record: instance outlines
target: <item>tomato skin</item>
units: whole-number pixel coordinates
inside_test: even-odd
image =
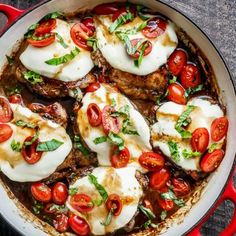
[[[62,233],[67,231],[69,227],[69,219],[66,215],[62,214],[57,214],[54,220],[53,221],[53,225],[58,232]]]
[[[165,168],[163,168],[158,171],[152,173],[150,177],[150,182],[149,184],[152,189],[159,190],[164,187],[169,180],[170,178],[170,172]]]
[[[191,189],[189,183],[181,178],[173,178],[171,181],[173,186],[174,186],[173,190],[176,196],[184,196],[190,193]]]
[[[28,164],[34,164],[38,162],[41,158],[43,152],[39,151],[36,151],[37,146],[39,142],[38,138],[37,140],[30,145],[27,146],[23,144],[22,150],[21,151],[21,155],[22,153],[23,157]],[[24,143],[29,141],[34,137],[30,136],[25,139]]]
[[[79,193],[76,194],[72,196],[71,195],[70,202],[73,207],[74,208],[80,212],[84,213],[89,212],[94,208],[94,205],[93,205],[91,197],[85,194]]]
[[[150,171],[157,171],[163,167],[165,163],[163,156],[160,155],[156,153],[152,152],[143,152],[139,158],[139,162],[142,167],[149,170]]]
[[[40,182],[36,182],[31,185],[31,192],[34,198],[39,201],[45,203],[47,203],[51,201],[52,197],[51,189],[46,185],[45,184]]]
[[[42,104],[38,103],[32,103],[28,105],[28,107],[32,112],[36,113],[40,113],[45,112],[46,106]]]
[[[143,43],[147,43],[148,44],[144,51],[144,56],[148,55],[152,50],[152,44],[149,40]],[[139,58],[142,46],[144,45],[142,43],[139,48],[138,48],[134,54],[128,54],[132,57],[135,58]],[[140,40],[143,40],[140,38],[136,38],[138,39],[132,39],[130,42],[133,48],[134,47],[135,47]]]
[[[150,201],[146,199],[144,199],[143,202],[144,207],[148,208],[149,209],[153,212],[153,207]]]
[[[209,142],[209,133],[207,129],[205,128],[196,128],[192,134],[191,143],[191,145],[194,151],[197,151],[203,153],[205,152],[208,146]]]
[[[180,81],[182,85],[185,89],[190,88],[194,88],[200,84],[201,82],[200,74],[199,70],[197,66],[193,64],[187,63],[186,67],[185,65],[181,73]]]
[[[93,12],[98,15],[106,15],[113,14],[117,11],[119,10],[119,4],[117,3],[104,3],[106,4],[101,4],[97,6],[93,9]]]
[[[167,99],[176,103],[184,105],[186,104],[185,91],[185,90],[182,86],[177,83],[173,83],[169,84],[169,85],[167,89],[168,91]]]
[[[69,224],[72,230],[79,235],[84,236],[84,235],[88,235],[90,233],[90,229],[88,224],[84,219],[79,216],[74,215],[72,214],[69,218]]]
[[[92,127],[96,127],[100,125],[102,121],[102,113],[98,105],[94,103],[90,103],[87,109],[87,114],[88,120],[90,124]]]
[[[82,23],[89,29],[93,32],[95,32],[96,29],[95,28],[94,22],[92,17],[86,17],[82,19],[81,22]]]
[[[129,164],[130,154],[128,148],[125,147],[123,150],[119,151],[118,149],[119,148],[115,146],[112,150],[111,153],[111,157],[110,162],[111,160],[112,167],[117,168],[121,168],[127,166],[128,162]]]
[[[0,143],[5,142],[7,140],[12,136],[13,132],[13,131],[10,125],[6,124],[0,124]]]
[[[109,213],[109,211],[113,208],[114,211],[113,214],[115,216],[121,215],[120,214],[122,210],[122,206],[123,208],[122,202],[119,196],[120,195],[114,194],[110,194],[108,197],[107,201],[106,202],[106,207]]]
[[[34,40],[33,38],[29,38],[28,37],[27,42],[30,44],[35,47],[45,47],[51,44],[55,41],[55,34],[51,34],[50,36],[44,39],[40,40]]]
[[[67,187],[64,183],[60,182],[58,182],[53,186],[52,191],[52,196],[53,202],[59,205],[63,205],[66,201],[68,196],[68,191]]]
[[[178,76],[180,74],[187,62],[187,55],[185,51],[181,49],[176,49],[170,56],[167,63],[168,67],[168,68],[174,76]]]
[[[204,155],[200,162],[200,166],[202,170],[203,171],[207,173],[214,171],[219,165],[221,162],[224,156],[224,151],[220,149],[218,149],[212,152],[213,153],[208,153]]]
[[[20,94],[14,94],[12,95],[8,98],[8,99],[10,103],[17,104],[22,104],[23,102],[22,98]]]
[[[49,33],[54,29],[55,29],[56,25],[56,19],[50,19],[46,21],[42,21],[39,25],[35,30],[36,33],[40,35],[43,35]]]
[[[118,121],[117,117],[112,117],[110,116],[113,111],[115,111],[115,109],[111,106],[107,105],[103,108],[102,113],[102,121],[103,129],[105,134],[108,135],[109,132],[119,133],[120,128],[119,119]]]
[[[228,130],[228,127],[229,123],[227,118],[225,117],[219,117],[221,118],[217,118],[212,122],[211,127],[211,137],[213,141],[217,142],[221,140],[226,134]]]
[[[93,92],[100,88],[100,83],[96,82],[91,84],[86,88],[86,92]]]
[[[2,123],[6,123],[11,121],[13,117],[13,113],[11,109],[10,105],[8,101],[5,97],[0,96],[0,122]]]
[[[172,210],[174,207],[174,202],[171,200],[167,199],[163,199],[161,196],[161,194],[157,197],[157,201],[160,206],[163,210],[168,211]],[[161,193],[165,193],[168,192],[168,188],[166,187],[162,188],[160,191]]]

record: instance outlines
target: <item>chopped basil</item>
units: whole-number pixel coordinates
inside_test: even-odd
[[[38,138],[39,137],[39,133],[37,132],[36,132],[33,137],[32,137],[30,141],[28,141],[24,142],[24,146],[29,146],[35,142]]]
[[[37,146],[36,151],[41,151],[46,152],[53,151],[59,148],[59,147],[64,143],[55,139],[51,139],[53,140],[42,142],[40,142]]]
[[[42,76],[41,75],[37,73],[32,71],[27,71],[29,72],[24,73],[24,79],[31,83],[31,84],[35,85],[35,84],[43,82]]]
[[[217,147],[217,143],[212,143],[209,148],[208,151],[210,153],[212,153]]]
[[[192,134],[188,131],[187,131],[182,127],[186,127],[187,125],[191,123],[191,118],[189,117],[190,113],[194,110],[195,106],[192,105],[188,105],[186,109],[180,116],[175,126],[175,130],[176,128],[177,132],[179,132],[183,139],[184,138],[191,138],[192,136]]]
[[[144,55],[145,49],[147,48],[148,44],[145,42],[142,46],[141,51],[140,49],[140,54],[138,59],[134,61],[134,65],[137,67],[139,67],[141,65]]]
[[[147,221],[142,225],[141,224],[141,229],[143,226],[146,230],[150,225],[152,228],[157,228],[158,225],[157,225],[151,222],[153,221],[149,220]]]
[[[57,12],[53,12],[48,14],[41,19],[43,20],[53,19],[60,18],[64,18],[64,14],[61,12],[55,11]]]
[[[92,37],[91,37],[87,39],[87,45],[92,48],[93,48],[93,51],[96,51],[97,47],[98,49],[97,43],[97,39]]]
[[[16,87],[6,87],[6,93],[9,97],[10,96],[14,94],[20,94],[22,91],[22,87],[19,85],[14,86]]]
[[[143,29],[147,26],[147,21],[142,22],[139,26],[138,25],[137,31],[141,31]]]
[[[147,40],[146,39],[142,39],[140,40],[139,40],[135,46],[131,46],[131,48],[127,48],[127,51],[129,55],[131,55],[135,54],[136,51],[143,45],[144,45]]]
[[[74,98],[79,102],[82,100],[83,96],[83,94],[80,88],[79,87],[75,87],[77,88],[69,89],[69,96]]]
[[[124,121],[123,119],[122,129],[122,133],[130,135],[139,135],[139,133],[133,128],[131,123],[129,119],[125,119]]]
[[[68,212],[68,208],[64,205],[62,205],[52,204],[50,208],[48,209],[51,211],[56,210],[56,214],[61,213],[67,214],[66,213]]]
[[[114,210],[115,209],[111,208],[106,218],[105,222],[101,222],[102,225],[107,226],[110,224],[113,216]]]
[[[33,204],[32,208],[35,214],[37,214],[37,215],[41,213],[41,212],[44,208],[44,207],[43,203],[37,201],[33,199]]]
[[[119,27],[126,23],[129,20],[133,20],[134,18],[133,14],[131,12],[127,12],[127,14],[122,14],[111,24],[109,28],[109,32],[112,33]]]
[[[7,60],[9,65],[13,65],[14,61],[14,59],[7,55],[6,56]]]
[[[95,199],[93,200],[92,201],[93,205],[97,206],[101,206],[103,202],[103,199]]]
[[[161,220],[164,220],[167,216],[167,211],[163,210],[160,215]]]
[[[107,141],[108,137],[107,139],[107,136],[101,136],[96,138],[92,141],[96,144],[99,144]]]
[[[168,82],[169,82],[169,84],[175,83],[177,81],[177,77],[176,76],[172,76],[172,78],[170,78]]]
[[[25,38],[31,38],[32,37],[34,33],[36,28],[38,27],[39,23],[34,23],[36,24],[33,24],[29,27],[27,31],[24,35]]]
[[[40,41],[50,37],[55,34],[53,33],[48,33],[40,36],[32,35],[31,38],[32,39],[36,41]]]
[[[84,147],[80,140],[80,137],[79,136],[75,136],[74,139],[75,144],[75,148],[80,150],[81,151],[83,155],[88,156],[90,152],[89,151],[86,147]]]
[[[156,102],[156,103],[158,106],[163,102],[161,101],[167,97],[169,93],[167,89],[166,92],[161,95],[157,97]]]
[[[194,88],[190,88],[190,87],[185,90],[185,97],[187,97],[193,94],[202,90],[203,90],[203,84],[201,84],[199,85]]]
[[[129,115],[130,109],[131,108],[127,105],[126,105],[124,106],[123,106],[118,109],[118,111],[112,112],[111,116],[115,117],[124,116],[125,118],[129,118],[130,114]]]
[[[56,36],[59,41],[59,42],[62,46],[62,47],[66,49],[67,47],[68,49],[68,46],[65,42],[62,36],[57,33],[56,32]]]
[[[100,184],[98,183],[97,178],[97,177],[91,174],[90,175],[89,173],[88,178],[90,182],[90,183],[94,185],[98,191],[104,202],[107,200],[108,196],[108,194],[104,187]]]
[[[138,5],[136,9],[137,9],[137,13],[139,17],[143,20],[147,20],[151,18],[151,17],[152,16],[146,15],[142,12],[144,11],[142,10],[147,8],[141,5]]]
[[[180,157],[177,143],[172,141],[173,140],[169,140],[168,142],[168,146],[170,151],[171,156],[175,162],[179,162],[180,161]]]
[[[181,207],[185,205],[184,201],[182,199],[178,199],[175,195],[173,191],[170,189],[169,188],[168,192],[164,193],[161,193],[161,198],[168,200],[173,200],[173,202],[177,205]]]
[[[16,141],[14,138],[11,143],[11,147],[13,151],[18,152],[22,151],[21,150],[21,146],[20,142],[16,142]]]
[[[26,122],[22,120],[18,120],[15,122],[16,126],[25,127],[30,128],[34,128],[33,129],[37,126],[35,125],[34,124],[30,122]]]
[[[188,159],[194,157],[198,157],[202,154],[201,153],[196,151],[194,152],[190,150],[184,149],[182,153],[183,157],[186,159]]]
[[[144,207],[143,205],[139,205],[138,207],[141,212],[148,217],[148,219],[152,220],[156,218],[155,214],[148,208]]]
[[[78,192],[78,188],[76,188],[70,187],[69,190],[69,195],[72,196],[76,194]]]
[[[65,54],[64,56],[50,59],[44,62],[49,65],[55,66],[66,63],[72,60],[80,53],[80,49],[76,47],[74,47],[76,48],[69,53],[71,54]]]
[[[112,132],[109,132],[108,137],[110,142],[118,146],[118,148],[120,151],[124,149],[124,141],[119,135]]]
[[[116,101],[113,97],[111,100],[111,106],[114,107],[116,106]]]

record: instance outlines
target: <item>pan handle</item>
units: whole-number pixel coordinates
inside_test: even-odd
[[[226,229],[223,230],[220,234],[220,236],[233,236],[236,232],[236,190],[234,186],[233,179],[234,175],[236,172],[236,166],[235,166],[227,186],[224,192],[218,201],[205,217],[202,220],[191,232],[186,235],[189,236],[202,236],[202,234],[200,232],[202,226],[214,212],[219,205],[225,200],[231,200],[234,205],[234,211],[233,216],[230,223],[229,224]]]
[[[0,29],[0,33],[2,33],[10,24],[24,12],[24,10],[21,10],[13,7],[9,5],[4,4],[0,4],[0,12],[2,12],[5,16],[6,14],[7,19],[7,23],[6,24],[3,28],[4,29]]]

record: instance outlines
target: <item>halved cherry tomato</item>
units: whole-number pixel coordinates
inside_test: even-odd
[[[91,84],[86,88],[86,92],[93,92],[100,88],[100,83],[96,82]]]
[[[170,179],[170,172],[165,168],[163,168],[160,170],[152,173],[150,177],[150,187],[153,189],[158,190],[164,187],[169,179]]]
[[[74,215],[72,214],[69,218],[69,224],[72,230],[77,234],[82,236],[87,235],[90,233],[90,229],[88,224],[84,219],[79,216]]]
[[[12,95],[8,98],[8,99],[10,103],[17,104],[22,104],[23,101],[21,95],[19,94],[14,94]]]
[[[145,199],[143,201],[144,208],[145,207],[149,209],[153,212],[153,208],[151,202],[149,200]]]
[[[173,189],[173,190],[177,197],[178,196],[184,196],[188,194],[191,190],[189,183],[181,178],[174,178],[170,181],[172,181],[172,184],[174,188]]]
[[[28,105],[28,107],[32,112],[39,113],[45,112],[46,106],[40,103],[32,103]]]
[[[71,197],[70,202],[73,208],[74,208],[80,212],[84,213],[89,212],[93,209],[94,205],[93,205],[91,197],[85,194],[79,193],[77,194],[76,194],[72,196]]]
[[[39,35],[43,35],[51,32],[56,26],[56,19],[50,19],[46,21],[42,21],[39,25],[35,30],[35,32]]]
[[[175,76],[178,76],[180,74],[187,62],[187,55],[185,51],[181,49],[176,49],[170,56],[167,63],[169,71]]]
[[[122,208],[123,207],[122,202],[119,196],[120,195],[114,194],[110,194],[108,197],[108,198],[106,202],[106,207],[109,213],[112,208],[113,211],[113,215],[116,216],[120,215]]]
[[[152,50],[152,44],[149,40],[144,42],[137,48],[137,49],[134,54],[128,54],[132,57],[135,58],[139,58],[141,51],[142,48],[144,44],[148,44],[147,45],[144,51],[144,56],[148,55]],[[130,42],[133,48],[134,47],[135,47],[139,41],[144,40],[140,38],[136,38],[138,39],[132,39]]]
[[[113,117],[112,118],[111,113],[115,111],[115,109],[111,106],[107,105],[103,108],[102,115],[102,121],[103,129],[105,134],[108,134],[110,131],[115,133],[119,133],[120,128],[119,119],[118,121],[117,117]]]
[[[12,120],[13,116],[13,113],[11,109],[10,105],[8,101],[5,97],[0,97],[0,122],[5,123],[6,123]]]
[[[185,105],[186,103],[185,93],[185,89],[180,85],[177,83],[173,83],[169,84],[169,85],[167,89],[168,91],[167,99],[176,103]]]
[[[63,205],[66,201],[68,196],[68,191],[67,187],[64,183],[60,182],[58,182],[53,186],[52,191],[52,196],[53,202],[59,205]]]
[[[25,143],[31,141],[33,137],[31,136],[30,136],[26,138],[23,144],[22,150],[21,151],[21,155],[22,153],[23,157],[28,164],[34,164],[38,162],[41,158],[43,152],[39,151],[36,151],[39,141],[38,139],[31,144],[26,146]]]
[[[166,20],[159,17],[154,17],[147,22],[147,26],[143,29],[142,30],[143,35],[148,38],[155,38],[161,35],[165,32],[167,24]]]
[[[188,63],[185,67],[184,65],[183,71],[182,69],[180,80],[182,85],[185,89],[190,88],[194,88],[200,84],[201,82],[200,73],[198,67],[196,65]]]
[[[0,143],[1,143],[9,139],[12,135],[13,131],[10,125],[6,124],[0,124]]]
[[[52,198],[52,196],[51,189],[45,184],[40,182],[36,182],[31,185],[31,192],[34,198],[39,201],[45,203],[50,202]]]
[[[211,137],[213,141],[217,142],[221,140],[226,134],[228,129],[228,123],[229,123],[227,118],[225,117],[219,117],[221,118],[217,118],[212,122],[211,127]]]
[[[30,44],[35,47],[45,47],[51,44],[55,41],[55,34],[49,34],[51,35],[40,40],[37,40],[32,38],[28,38],[27,41]]]
[[[100,125],[102,121],[102,113],[98,105],[94,103],[90,103],[87,109],[87,114],[88,120],[90,124],[92,127],[96,127]]]
[[[67,231],[69,227],[69,218],[64,214],[57,214],[54,220],[53,221],[53,225],[58,232],[62,233]]]
[[[158,203],[163,210],[168,211],[172,210],[174,207],[174,202],[171,200],[162,198],[161,195],[161,194],[157,197],[157,199]],[[166,187],[163,188],[159,191],[162,193],[164,193],[168,192],[168,188]]]
[[[125,15],[129,12],[131,12],[134,17],[136,15],[136,11],[134,7],[135,6],[130,6],[129,9],[127,7],[123,7],[121,8],[113,14],[112,19],[113,22],[119,17],[122,15]],[[130,20],[127,20],[126,23],[130,22]]]
[[[156,153],[152,152],[143,152],[139,158],[139,162],[141,166],[150,171],[157,171],[161,169],[164,166],[165,162],[163,156],[160,155]]]
[[[115,146],[112,150],[111,153],[111,163],[114,168],[121,168],[127,166],[128,162],[129,162],[130,154],[128,148],[125,147],[123,150],[119,151],[118,147]]]
[[[95,28],[94,21],[92,17],[86,17],[82,19],[81,22],[82,23],[89,29],[93,32],[95,32]]]
[[[113,14],[117,11],[119,10],[120,4],[121,3],[104,3],[106,4],[101,4],[97,6],[93,9],[93,12],[97,15],[106,15]]]
[[[205,152],[208,146],[209,142],[209,133],[207,129],[205,128],[198,128],[192,133],[191,144],[191,145],[194,151],[197,151],[203,153]]]
[[[213,171],[218,167],[222,160],[224,156],[224,151],[220,149],[218,149],[210,153],[206,153],[208,154],[204,155],[202,159],[201,158],[200,166],[202,170],[203,171],[208,173]]]

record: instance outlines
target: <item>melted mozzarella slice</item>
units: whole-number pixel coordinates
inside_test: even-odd
[[[70,36],[71,25],[63,20],[57,19],[56,28],[52,32],[59,34],[63,39],[68,48],[65,48],[60,44],[59,39],[56,38],[55,42],[45,47],[39,48],[29,45],[27,47],[20,57],[21,62],[27,69],[35,72],[41,75],[46,77],[60,80],[66,82],[75,81],[83,77],[92,69],[94,65],[89,52],[79,47],[80,52],[74,59],[67,63],[55,66],[46,64],[45,61],[49,60],[53,58],[61,57],[68,54],[78,46],[74,44]]]
[[[104,84],[99,89],[94,92],[87,93],[84,97],[82,101],[83,105],[78,113],[77,120],[77,124],[79,128],[82,137],[91,150],[97,153],[99,165],[106,166],[111,166],[110,155],[112,144],[108,142],[104,142],[99,144],[95,144],[94,141],[95,138],[105,135],[103,131],[102,124],[97,127],[91,127],[88,121],[87,114],[87,109],[90,103],[96,103],[99,107],[101,112],[106,105],[111,105],[113,99],[116,104],[115,109],[118,110],[122,107],[127,106],[129,107],[130,121],[133,127],[138,133],[140,135],[132,135],[124,134],[120,131],[119,136],[124,140],[125,146],[129,149],[130,155],[130,161],[129,165],[135,166],[139,167],[138,159],[142,152],[151,150],[150,139],[150,131],[148,126],[145,120],[139,112],[138,112],[127,98],[109,86]]]
[[[200,170],[199,164],[200,156],[198,157],[186,159],[183,154],[184,150],[192,151],[190,139],[182,139],[181,135],[176,131],[175,126],[181,114],[185,111],[187,106],[178,104],[171,102],[165,102],[157,111],[156,116],[158,121],[152,126],[151,130],[151,136],[152,142],[154,147],[158,147],[164,154],[185,170]],[[206,128],[210,135],[210,130],[211,124],[213,120],[224,115],[222,110],[219,105],[215,104],[211,104],[210,101],[199,98],[195,98],[190,100],[187,105],[193,105],[195,106],[194,110],[190,113],[191,122],[188,126],[186,130],[192,133],[195,129],[200,128]],[[170,140],[178,144],[179,157],[179,161],[175,160],[171,154],[168,144]],[[221,148],[225,139],[221,139],[217,144],[217,148]],[[210,139],[208,149],[212,143],[215,143]]]
[[[122,201],[123,205],[122,210],[119,216],[113,216],[111,223],[107,226],[102,225],[102,222],[105,222],[108,213],[104,203],[99,206],[95,206],[90,213],[83,214],[74,209],[70,203],[70,196],[68,199],[66,205],[73,213],[82,217],[87,221],[90,227],[91,231],[94,235],[104,235],[113,232],[118,229],[124,227],[132,218],[135,214],[137,210],[139,201],[143,193],[140,185],[135,177],[135,168],[128,167],[117,169],[110,167],[98,167],[93,170],[92,174],[97,178],[98,183],[102,185],[105,189],[109,195],[115,193],[119,195]],[[92,200],[101,199],[101,197],[94,185],[90,182],[87,176],[76,180],[69,188],[77,188],[79,193],[86,194],[92,198]]]
[[[175,49],[177,45],[178,41],[176,34],[175,33],[174,26],[169,20],[166,30],[164,34],[160,36],[155,39],[149,39],[152,44],[152,49],[151,53],[144,57],[142,62],[140,66],[136,67],[134,64],[134,59],[127,54],[126,49],[123,42],[121,42],[115,34],[116,33],[110,34],[109,31],[109,27],[112,23],[111,16],[96,16],[95,21],[97,34],[98,46],[102,54],[111,66],[122,71],[123,71],[138,75],[146,75],[155,71],[159,69],[162,65],[166,63],[169,56]],[[133,22],[128,23],[118,28],[118,30],[123,31],[136,29],[143,21],[138,17],[136,17]],[[138,38],[145,38],[141,32],[137,32],[128,36],[130,40]]]
[[[1,171],[9,178],[14,181],[21,182],[29,182],[38,181],[42,179],[47,177],[55,171],[58,166],[62,163],[70,152],[72,148],[72,143],[64,128],[57,124],[49,120],[45,120],[37,114],[32,112],[27,108],[20,105],[10,104],[14,115],[14,119],[9,123],[13,131],[11,138],[4,142],[0,144],[0,163]],[[26,162],[20,152],[15,151],[11,148],[11,144],[13,140],[20,143],[21,147],[26,138],[30,136],[34,135],[35,131],[33,129],[20,127],[14,123],[18,120],[22,120],[26,122],[31,122],[39,127],[39,139],[41,142],[48,141],[55,139],[63,143],[59,148],[53,151],[43,152],[41,159],[36,163],[31,165]]]

